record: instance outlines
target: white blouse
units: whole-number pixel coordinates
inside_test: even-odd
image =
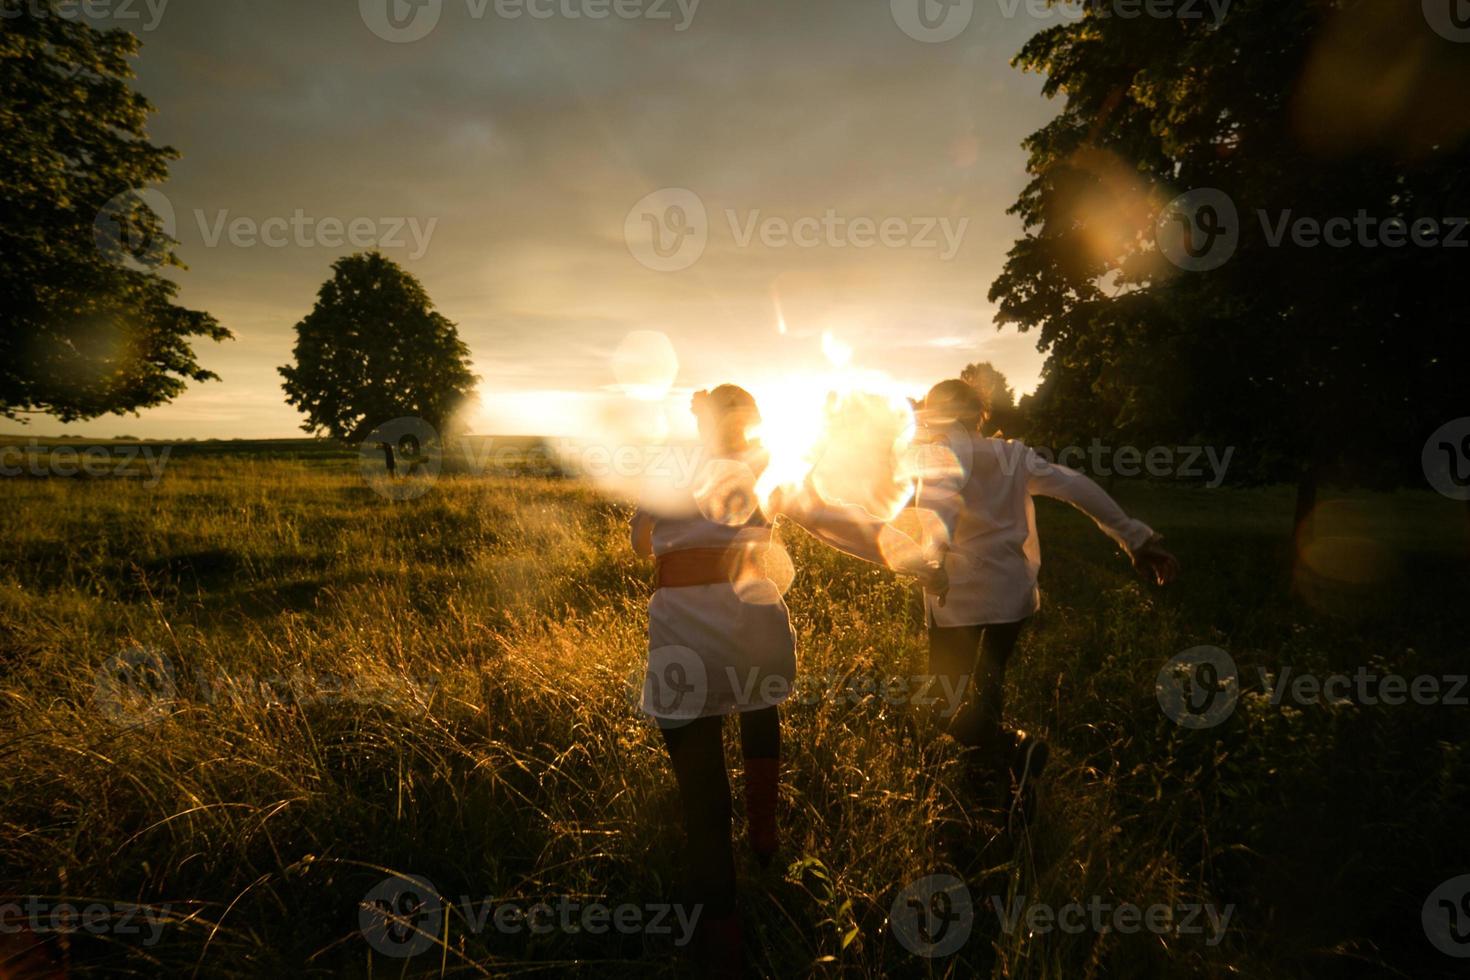
[[[795,640],[780,584],[770,578],[760,577],[736,582],[657,589],[649,604],[649,654],[640,707],[667,728],[694,718],[760,709],[781,703],[790,695],[796,677]],[[684,506],[653,512],[640,506],[631,523],[634,550],[651,558],[686,549],[769,545],[773,525],[757,504],[751,469],[714,460],[703,472]],[[922,548],[913,539],[856,508],[827,505],[810,489],[782,497],[771,509],[775,515],[788,517],[831,546],[869,561],[912,572],[923,564]]]

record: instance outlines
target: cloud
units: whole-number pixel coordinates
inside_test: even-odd
[[[1033,339],[994,334],[985,293],[1020,228],[1004,211],[1024,185],[1021,139],[1051,116],[1036,79],[1012,70],[1007,62],[1036,24],[976,21],[964,36],[946,44],[918,44],[898,30],[885,3],[704,0],[687,32],[649,21],[471,18],[466,0],[446,0],[440,26],[420,43],[391,45],[367,30],[354,3],[256,0],[243,4],[172,4],[138,57],[139,88],[158,108],[152,132],[183,153],[165,190],[182,217],[183,301],[216,314],[240,340],[199,354],[225,381],[203,388],[238,408],[215,434],[291,434],[274,367],[290,359],[293,331],[344,248],[209,247],[191,227],[200,211],[260,221],[302,209],[317,217],[437,220],[426,254],[384,249],[418,276],[503,391],[593,390],[607,382],[606,356],[629,330],[667,332],[681,355],[681,383],[702,383],[808,355],[802,342],[837,329],[870,364],[925,382],[985,352],[1021,387],[1040,370]],[[847,217],[968,219],[962,247],[948,263],[924,249],[742,246],[732,239],[725,212],[795,221],[830,209]],[[683,273],[658,273],[637,264],[622,239],[624,219],[637,200],[666,185],[694,189],[716,221],[704,258]],[[127,425],[166,434],[170,424],[201,424],[192,395]],[[773,295],[780,296],[792,335],[777,336]]]

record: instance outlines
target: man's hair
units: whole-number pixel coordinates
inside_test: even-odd
[[[989,413],[982,397],[975,387],[959,379],[944,380],[930,389],[926,397],[924,407],[932,422],[941,423],[956,421],[971,427],[978,427]]]

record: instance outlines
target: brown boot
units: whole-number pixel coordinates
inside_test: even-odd
[[[745,771],[745,795],[749,840],[759,862],[764,866],[770,863],[780,845],[776,811],[779,797],[779,758],[748,758],[744,761]]]

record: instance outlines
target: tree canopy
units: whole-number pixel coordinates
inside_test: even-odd
[[[217,378],[199,365],[189,340],[198,336],[220,341],[232,336],[209,315],[176,305],[177,285],[158,273],[164,266],[180,267],[163,217],[149,204],[161,196],[138,190],[166,180],[175,151],[149,143],[145,130],[151,104],[130,88],[130,58],[139,48],[137,37],[123,30],[96,30],[79,18],[60,16],[51,3],[8,4],[0,36],[0,165],[0,317],[0,415],[10,418],[49,412],[67,422],[167,403],[192,382]]]
[[[1108,16],[1113,4],[1087,3],[1083,18],[1042,31],[1026,44],[1014,64],[1046,75],[1044,94],[1066,98],[1060,114],[1026,141],[1031,180],[1011,210],[1025,226],[991,292],[1001,323],[1039,331],[1039,347],[1048,354],[1041,386],[1026,405],[1033,438],[1080,442],[1102,426],[1124,438],[1237,446],[1235,478],[1278,479],[1321,469],[1351,479],[1390,482],[1416,472],[1421,441],[1446,419],[1467,414],[1461,373],[1467,347],[1465,313],[1455,274],[1470,253],[1455,248],[1371,245],[1356,228],[1347,247],[1301,243],[1289,229],[1301,218],[1377,221],[1439,222],[1470,215],[1469,107],[1444,95],[1467,89],[1470,47],[1439,36],[1419,13],[1387,0],[1296,2],[1236,0],[1222,20]],[[1168,227],[1181,222],[1183,252],[1170,253]],[[1224,250],[1196,261],[1195,252],[1218,245]]]
[[[959,378],[975,388],[980,395],[986,410],[986,431],[1011,436],[1017,435],[1020,418],[1013,390],[1004,374],[989,361],[969,364],[962,371]]]
[[[333,275],[321,288],[313,311],[296,326],[295,364],[280,367],[288,402],[307,415],[302,429],[356,442],[387,422],[406,417],[419,418],[441,432],[472,392],[478,378],[471,372],[468,347],[460,340],[455,324],[434,310],[427,293],[414,276],[378,252],[343,257],[333,265]]]

